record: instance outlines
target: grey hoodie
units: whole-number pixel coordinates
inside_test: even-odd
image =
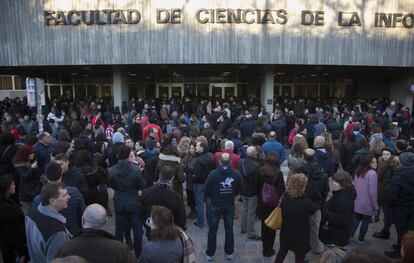
[[[51,261],[54,258],[62,244],[71,237],[64,225],[66,221],[65,217],[53,210],[40,204],[36,209],[31,209],[25,219],[26,233],[28,250],[30,255],[31,263],[43,263]]]

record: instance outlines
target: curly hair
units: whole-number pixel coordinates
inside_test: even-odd
[[[298,173],[300,174],[293,174],[289,179],[287,183],[286,192],[289,198],[293,199],[294,198],[300,197],[304,195],[304,192],[307,185],[308,181],[307,177],[302,173]]]

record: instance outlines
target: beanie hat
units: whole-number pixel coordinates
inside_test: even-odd
[[[121,132],[115,132],[112,138],[112,140],[113,144],[118,143],[124,143],[125,141],[124,137]]]

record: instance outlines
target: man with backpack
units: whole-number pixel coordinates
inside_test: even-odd
[[[241,233],[247,233],[247,238],[253,240],[261,240],[260,236],[256,235],[255,228],[256,210],[258,202],[258,181],[260,174],[260,169],[261,165],[257,158],[257,152],[255,146],[249,146],[246,150],[246,158],[239,160],[238,165],[238,169],[241,175],[244,182],[242,192],[242,202],[243,208],[241,218]]]
[[[212,153],[208,152],[208,146],[202,142],[198,142],[196,145],[196,151],[197,155],[194,166],[194,175],[193,184],[194,182],[193,188],[195,197],[197,217],[196,221],[194,224],[199,227],[203,229],[204,223],[204,185],[207,178],[209,174],[212,170],[216,168],[214,156]]]

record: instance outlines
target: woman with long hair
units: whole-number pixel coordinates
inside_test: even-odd
[[[293,143],[291,149],[291,151],[288,157],[289,176],[290,175],[291,175],[295,169],[296,169],[304,164],[303,155],[304,151],[308,148],[306,137],[301,134],[296,134],[294,137]]]
[[[321,221],[322,228],[320,231],[320,240],[326,244],[333,244],[340,247],[348,246],[351,233],[350,225],[352,224],[354,209],[354,202],[356,198],[356,192],[353,186],[352,178],[349,173],[342,170],[334,174],[332,178],[333,179],[332,186],[332,197],[323,205],[323,218]]]
[[[358,227],[362,221],[358,238],[356,242],[361,245],[366,245],[369,243],[365,240],[365,236],[368,230],[368,227],[372,216],[377,216],[379,211],[379,207],[377,195],[377,189],[378,179],[376,169],[377,171],[377,160],[374,154],[368,154],[364,159],[362,163],[356,171],[356,175],[354,179],[354,186],[356,190],[357,194],[355,202],[354,213],[355,211],[352,227],[351,237],[353,237]]]
[[[0,178],[0,241],[1,255],[2,253],[4,263],[13,263],[17,262],[16,259],[18,257],[20,263],[26,262],[28,253],[27,249],[26,240],[24,214],[19,205],[11,197],[15,192],[16,187],[14,183],[12,175],[1,175]]]
[[[98,203],[104,207],[108,207],[107,176],[106,170],[95,164],[93,160],[92,155],[86,150],[81,150],[77,153],[75,164],[75,168],[82,173],[86,180],[88,184],[88,191],[83,193],[82,193],[86,205],[89,205],[93,203]]]
[[[151,210],[151,216],[147,219],[146,224],[151,230],[150,240],[143,249],[140,262],[145,263],[162,263],[166,262],[175,263],[181,263],[184,255],[184,249],[182,241],[180,238],[182,229],[181,231],[174,223],[174,218],[172,213],[168,208],[161,206],[153,206]]]
[[[304,263],[306,254],[310,249],[310,231],[309,218],[318,208],[310,199],[304,196],[308,180],[304,174],[293,174],[287,182],[286,193],[281,203],[282,217],[282,224],[280,232],[280,247],[274,263],[282,263],[284,260],[289,250],[294,252],[295,256],[295,263]]]
[[[261,220],[262,251],[264,257],[270,257],[276,253],[273,247],[275,239],[276,231],[268,228],[264,222],[265,220],[270,214],[275,207],[266,205],[262,200],[262,190],[265,183],[272,185],[276,188],[280,196],[285,192],[285,186],[283,176],[283,174],[280,169],[279,160],[279,155],[274,152],[270,152],[266,158],[263,166],[260,170],[259,185],[258,183],[259,189],[258,206],[256,210],[256,214]]]
[[[23,202],[32,202],[34,197],[40,193],[40,173],[37,167],[37,163],[35,160],[35,154],[34,150],[32,146],[25,145],[21,147],[13,158],[12,162],[15,168],[14,180],[16,183],[16,195],[19,195],[19,200]]]

